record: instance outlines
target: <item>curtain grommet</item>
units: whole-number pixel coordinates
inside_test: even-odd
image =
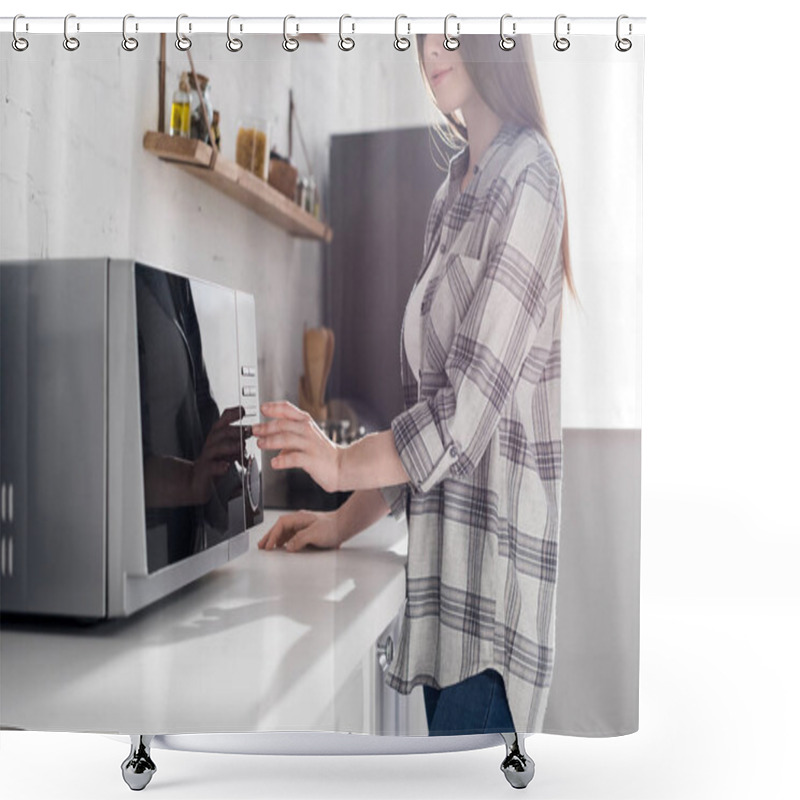
[[[458,49],[460,42],[458,38],[457,38],[460,33],[460,22],[456,21],[456,36],[450,36],[448,32],[448,23],[451,18],[457,18],[455,14],[449,14],[445,16],[444,25],[444,36],[443,45],[446,50],[451,51]]]
[[[186,51],[190,49],[192,45],[192,41],[184,34],[180,30],[180,21],[184,18],[188,18],[188,14],[179,14],[176,20],[176,38],[175,45],[178,50],[182,51]],[[189,29],[191,30],[191,24]]]
[[[75,14],[70,13],[65,16],[64,21],[64,36],[63,47],[70,52],[77,50],[80,45],[80,41],[75,37],[68,34],[68,22],[70,18],[76,18]],[[76,23],[76,29],[79,30],[79,23]]]
[[[354,39],[350,37],[343,37],[343,21],[347,18],[352,19],[351,15],[345,14],[339,18],[339,39],[338,46],[343,51],[351,51],[355,45]],[[355,25],[353,22],[351,33],[355,33]]]
[[[231,23],[233,19],[239,19],[238,15],[229,15],[227,23],[227,35],[226,48],[231,52],[238,52],[243,48],[243,44],[242,40],[231,35]]]
[[[555,39],[553,45],[556,50],[560,52],[563,52],[570,48],[570,40],[564,36],[559,36],[558,29],[558,24],[560,19],[566,19],[567,18],[565,14],[560,14],[555,17],[554,24],[554,35]],[[567,36],[570,32],[570,23],[567,21],[566,30]]]
[[[131,14],[127,14],[123,17],[122,28],[122,48],[128,52],[132,52],[138,48],[139,42],[135,37],[131,37],[127,35],[127,20],[135,17]],[[138,24],[136,24],[136,30],[138,30]]]
[[[14,15],[12,26],[12,36],[13,34],[12,45],[13,49],[18,52],[23,52],[29,47],[29,41],[25,38],[20,36],[17,32],[17,21],[26,17],[21,14]]]
[[[505,51],[510,51],[515,47],[516,43],[512,36],[509,36],[504,33],[504,23],[507,18],[512,18],[512,14],[503,14],[500,20],[500,38],[499,47]],[[512,34],[516,34],[516,23],[512,21]]]
[[[299,46],[299,43],[298,39],[288,33],[287,27],[289,19],[297,19],[292,15],[288,15],[284,17],[283,34],[284,39],[282,43],[283,49],[288,52],[293,52],[297,50]]]
[[[406,37],[401,37],[399,34],[399,20],[402,18],[408,19],[406,15],[402,14],[395,17],[395,37],[394,46],[397,51],[404,51],[409,49],[411,45],[410,39]],[[407,32],[410,36],[410,23],[407,23]]]

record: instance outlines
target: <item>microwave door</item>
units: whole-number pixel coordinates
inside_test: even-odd
[[[233,291],[137,265],[137,319],[139,330],[140,382],[143,454],[144,458],[148,572],[153,572],[220,543],[244,529],[241,444],[222,418],[238,399]]]

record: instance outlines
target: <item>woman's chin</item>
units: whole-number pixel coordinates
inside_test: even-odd
[[[437,106],[441,113],[445,115],[455,115],[458,108],[458,104],[442,102],[437,101]]]

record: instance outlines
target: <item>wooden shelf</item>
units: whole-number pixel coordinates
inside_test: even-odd
[[[263,180],[220,155],[214,160],[212,147],[200,141],[148,130],[144,137],[144,147],[164,161],[168,161],[211,185],[287,231],[294,236],[316,239],[329,243],[332,239],[332,230],[323,222],[302,209],[294,202]]]

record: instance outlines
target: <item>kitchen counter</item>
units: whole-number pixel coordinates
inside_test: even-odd
[[[402,606],[405,595],[406,526],[387,516],[337,550],[259,551],[257,541],[286,510],[268,510],[263,523],[251,530],[249,552],[129,618],[86,626],[61,624],[5,623],[0,632],[0,723],[3,727],[49,731],[155,734],[287,730],[335,730],[336,694]]]

